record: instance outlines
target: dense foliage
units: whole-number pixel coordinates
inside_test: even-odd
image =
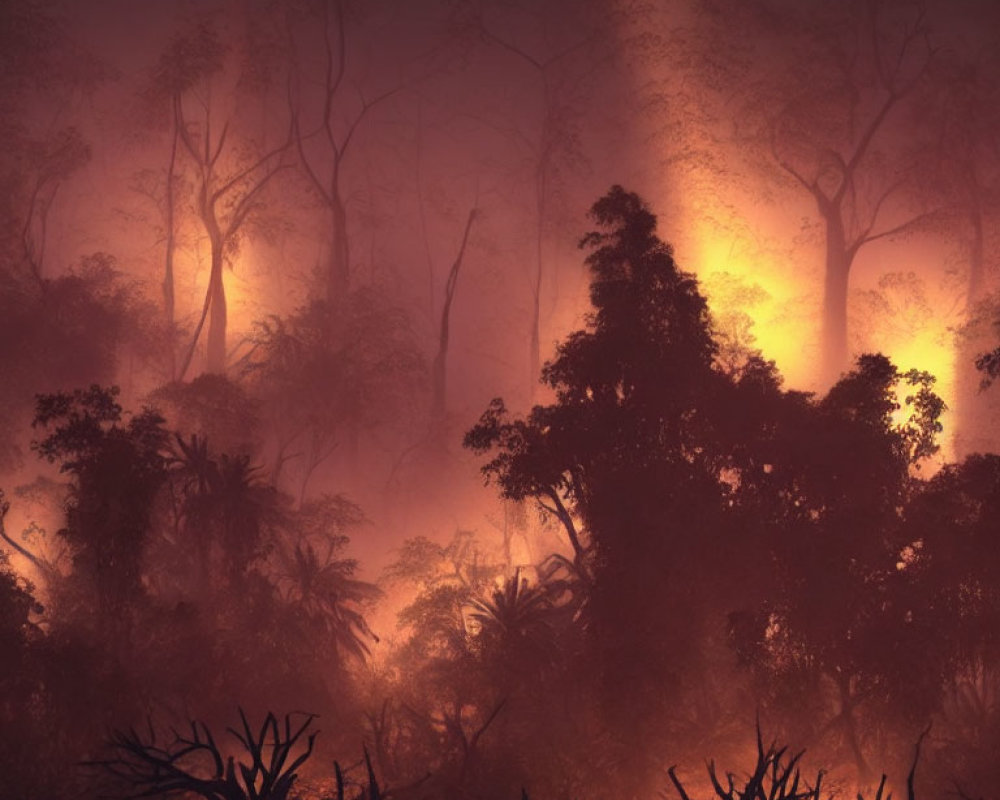
[[[3,0],[0,20],[0,798],[204,797],[216,800],[452,800],[646,798],[666,793],[785,800],[902,795],[928,797],[992,798],[1000,782],[1000,484],[996,253],[1000,251],[1000,4],[978,0],[162,0]],[[616,185],[585,212],[596,193],[626,174],[654,196],[663,225],[639,196]]]
[[[447,544],[419,534],[405,541],[378,586],[362,580],[345,548],[366,523],[362,509],[341,495],[312,495],[304,486],[337,437],[399,407],[387,386],[419,372],[419,358],[398,339],[403,322],[388,315],[372,348],[351,351],[327,336],[321,304],[260,327],[258,348],[237,380],[215,375],[168,383],[150,396],[164,410],[125,411],[118,388],[92,387],[37,396],[33,450],[59,470],[12,495],[12,503],[40,502],[59,518],[57,527],[2,532],[5,545],[37,586],[0,562],[3,713],[6,785],[14,797],[83,796],[92,791],[166,791],[157,758],[184,765],[195,781],[233,782],[209,732],[246,707],[242,735],[258,776],[288,794],[294,782],[262,754],[298,740],[269,714],[259,737],[245,721],[279,708],[319,713],[326,735],[315,745],[324,758],[293,761],[302,792],[323,791],[328,756],[367,753],[337,780],[402,797],[516,797],[524,786],[538,797],[644,796],[665,786],[664,767],[740,750],[757,711],[762,726],[865,781],[909,765],[913,742],[931,721],[936,726],[924,749],[928,786],[962,780],[976,793],[996,781],[997,664],[996,526],[1000,481],[996,455],[979,455],[924,477],[926,461],[936,450],[943,406],[927,373],[899,370],[883,355],[865,355],[822,397],[783,389],[776,368],[752,350],[719,354],[705,298],[656,233],[656,219],[637,196],[615,186],[591,211],[597,230],[582,239],[591,273],[591,314],[541,371],[550,398],[521,418],[496,399],[465,437],[503,501],[502,539],[460,530]],[[392,642],[380,642],[367,621],[384,589],[406,599]],[[532,531],[562,541],[530,565],[512,556],[513,540]],[[283,490],[282,464],[300,445],[309,448],[294,498]],[[159,725],[185,726],[189,717],[203,720],[171,743],[150,738]],[[358,321],[379,312],[359,298]],[[323,400],[336,375],[349,384]],[[149,736],[137,732],[144,717],[156,718]]]

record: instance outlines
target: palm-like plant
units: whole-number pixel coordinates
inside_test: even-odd
[[[518,569],[503,584],[492,591],[489,598],[473,598],[469,603],[471,610],[468,617],[478,625],[478,636],[487,648],[497,648],[502,652],[512,655],[516,652],[547,656],[554,650],[555,629],[553,622],[558,609],[553,600],[553,593],[547,584],[530,585]]]
[[[381,593],[374,585],[352,578],[357,564],[353,559],[339,559],[335,558],[336,548],[331,545],[322,555],[310,542],[300,542],[293,547],[281,576],[285,599],[298,618],[302,620],[314,631],[319,631],[337,654],[363,659],[369,652],[369,642],[379,640],[367,624],[362,611],[363,605],[378,598]]]
[[[324,645],[335,653],[339,660],[345,657],[363,659],[369,652],[370,643],[378,640],[367,624],[363,614],[364,606],[382,595],[375,585],[354,578],[358,563],[342,554],[349,541],[346,531],[364,523],[364,515],[356,505],[340,495],[325,495],[319,499],[308,503],[288,517],[284,536],[275,552],[273,579],[284,602],[290,626],[301,631],[303,640]]]
[[[249,455],[235,455],[222,454],[218,460],[210,495],[225,552],[227,565],[232,576],[239,577],[252,562],[266,553],[270,546],[267,534],[284,526],[287,522],[286,505],[278,489],[263,479],[260,468],[252,464]]]
[[[262,479],[260,468],[252,464],[249,455],[211,454],[206,438],[192,435],[188,441],[178,436],[176,440],[178,451],[173,460],[175,480],[180,496],[177,524],[196,539],[199,556],[203,569],[207,570],[213,543],[217,544],[231,580],[238,580],[252,563],[266,552],[269,546],[268,533],[285,525],[287,515],[283,496],[275,487]]]

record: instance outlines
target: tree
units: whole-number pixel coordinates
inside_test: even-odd
[[[560,346],[555,360],[545,365],[542,379],[558,393],[556,405],[535,407],[526,421],[508,420],[503,402],[498,399],[466,437],[466,445],[480,453],[497,447],[498,455],[484,467],[484,475],[497,482],[504,496],[516,500],[533,497],[563,525],[581,574],[593,566],[594,544],[579,532],[577,518],[591,523],[590,515],[600,513],[586,483],[593,468],[612,470],[624,455],[617,444],[629,426],[629,440],[648,432],[650,441],[678,446],[688,431],[680,429],[676,415],[692,406],[701,381],[713,379],[714,344],[709,334],[707,308],[692,276],[676,269],[669,247],[655,238],[655,219],[637,196],[615,187],[593,207],[592,217],[608,231],[588,234],[582,244],[595,250],[586,258],[592,272],[591,298],[594,308],[586,330],[575,332]]]
[[[944,651],[953,670],[949,680],[958,682],[977,670],[995,671],[1000,649],[1000,642],[993,632],[1000,618],[1000,594],[992,577],[999,568],[995,522],[1000,511],[1000,457],[994,454],[976,454],[957,464],[946,465],[923,487],[905,511],[904,542],[904,571],[912,583],[911,611],[915,619],[938,631],[938,644]]]
[[[127,632],[129,612],[143,595],[143,559],[150,534],[157,495],[166,478],[166,455],[167,433],[157,412],[148,408],[124,422],[117,387],[103,388],[95,385],[86,390],[38,396],[34,426],[48,430],[48,435],[32,445],[39,455],[51,463],[60,463],[60,471],[72,475],[65,527],[60,532],[73,549],[75,573],[81,579],[92,602],[97,630],[106,633]]]
[[[145,187],[144,192],[152,197],[159,207],[164,231],[164,255],[162,285],[164,320],[170,331],[175,327],[175,258],[177,247],[178,209],[178,197],[182,176],[179,163],[183,121],[181,97],[222,69],[224,52],[210,27],[203,24],[191,30],[175,35],[152,69],[148,83],[142,91],[143,99],[156,115],[166,114],[170,140],[162,187]],[[171,347],[169,378],[177,379],[176,355]]]
[[[296,514],[292,524],[300,531],[297,541],[283,543],[279,553],[280,564],[277,583],[293,624],[304,627],[303,640],[328,647],[332,656],[342,665],[352,659],[361,661],[370,654],[369,643],[379,641],[364,618],[364,609],[383,595],[377,587],[355,577],[358,565],[355,560],[343,557],[342,551],[349,541],[346,531],[364,523],[364,516],[358,507],[343,497],[326,495],[318,500],[307,503]]]
[[[942,51],[934,66],[927,110],[918,122],[929,131],[930,140],[921,177],[929,192],[937,193],[949,210],[940,233],[957,243],[964,285],[956,287],[955,307],[962,316],[958,329],[960,334],[955,343],[955,389],[951,401],[956,428],[953,447],[959,456],[996,448],[990,427],[992,397],[980,394],[984,377],[989,382],[989,371],[982,377],[971,368],[979,356],[982,370],[990,363],[981,351],[991,346],[991,324],[997,313],[991,297],[996,288],[995,255],[997,251],[996,222],[1000,206],[1000,168],[997,109],[1000,102],[1000,65],[995,54],[995,33],[990,26],[978,26],[972,31],[959,23],[959,32],[952,33],[957,44]],[[951,22],[950,16],[938,22],[944,27]]]
[[[554,404],[534,407],[526,420],[510,420],[498,399],[465,438],[466,445],[478,452],[495,451],[482,471],[512,500],[533,498],[563,525],[572,550],[574,571],[587,593],[585,617],[600,679],[599,702],[620,744],[614,751],[619,773],[635,789],[653,767],[649,755],[664,735],[663,720],[677,717],[677,707],[667,710],[667,695],[677,698],[684,654],[695,647],[697,604],[688,593],[699,588],[692,559],[723,535],[721,461],[713,420],[726,379],[715,367],[716,346],[711,337],[707,306],[692,275],[678,270],[669,247],[655,236],[656,219],[637,196],[616,186],[593,206],[591,216],[601,228],[582,239],[591,273],[591,312],[585,330],[574,332],[558,347],[555,359],[543,367],[543,379],[557,395]],[[676,613],[682,601],[688,609],[683,618]]]
[[[7,554],[0,550],[0,617],[3,621],[3,626],[0,630],[0,640],[3,644],[5,652],[16,654],[18,650],[40,631],[33,618],[42,612],[43,608],[34,597],[32,584],[18,575],[11,569]],[[0,491],[0,537],[17,552],[24,554],[24,550],[9,538],[4,525],[5,519],[10,507],[2,491]],[[13,660],[1,674],[0,685],[6,684],[19,673]]]
[[[782,390],[774,366],[752,355],[736,366],[719,363],[706,303],[694,278],[676,267],[669,247],[655,236],[655,218],[636,196],[616,187],[593,206],[592,215],[602,229],[586,237],[593,309],[585,329],[571,334],[543,370],[544,381],[556,392],[553,404],[534,407],[526,419],[510,419],[498,399],[465,438],[468,447],[493,456],[482,469],[506,498],[535,500],[563,525],[571,548],[578,591],[585,596],[580,612],[597,670],[598,703],[621,748],[614,751],[618,777],[630,785],[655,767],[642,755],[705,730],[719,731],[721,712],[698,701],[713,690],[700,652],[721,635],[725,618],[740,657],[749,659],[754,645],[778,687],[780,664],[798,663],[823,674],[839,693],[835,718],[860,765],[865,766],[855,713],[860,703],[881,701],[886,676],[899,668],[892,651],[915,646],[895,589],[900,513],[915,488],[911,472],[935,450],[942,404],[927,373],[898,371],[884,356],[867,356],[822,399]],[[905,679],[915,683],[935,673],[929,663],[923,672],[912,666]]]
[[[797,739],[828,738],[837,757],[854,762],[862,779],[867,777],[873,739],[890,718],[908,725],[924,725],[933,709],[942,667],[926,644],[929,629],[911,615],[899,562],[907,540],[900,533],[903,511],[921,486],[914,474],[923,460],[936,452],[943,402],[933,393],[933,377],[916,371],[902,373],[883,355],[867,355],[820,400],[803,405],[788,397],[762,454],[768,470],[743,474],[736,494],[744,518],[763,527],[754,530],[767,561],[759,563],[765,589],[752,603],[744,602],[730,617],[730,632],[740,658],[764,676],[765,708],[798,724]],[[803,724],[803,707],[811,712]]]
[[[292,143],[290,126],[284,139],[271,146],[259,144],[250,137],[236,142],[238,123],[233,112],[218,127],[219,101],[212,98],[211,81],[223,73],[227,48],[209,23],[201,23],[192,30],[176,36],[160,59],[154,71],[153,90],[171,104],[173,135],[167,182],[168,249],[165,262],[164,293],[168,308],[173,302],[173,178],[176,167],[176,138],[180,143],[193,169],[195,210],[209,240],[210,250],[209,280],[202,311],[189,347],[176,376],[182,379],[189,367],[204,325],[208,318],[206,372],[222,374],[226,371],[228,315],[224,278],[225,263],[237,247],[239,237],[259,210],[263,192],[278,173],[290,166],[284,158]],[[191,106],[199,109],[192,115]]]
[[[451,309],[454,299],[468,241],[477,212],[473,207],[469,212],[459,249],[446,280],[444,301],[442,305],[438,336],[438,347],[432,367],[432,393],[431,414],[432,426],[441,426],[447,412],[447,364],[450,341]]]
[[[184,691],[188,707],[221,708],[233,702],[250,703],[251,708],[277,703],[298,706],[307,700],[324,714],[334,710],[339,719],[349,718],[354,706],[340,697],[350,684],[349,668],[362,664],[375,637],[364,618],[371,603],[381,595],[375,587],[356,578],[357,563],[343,555],[350,531],[364,520],[358,507],[341,497],[325,497],[294,510],[292,500],[265,479],[248,454],[214,453],[203,436],[176,437],[176,454],[171,461],[170,492],[155,549],[149,556],[151,593],[158,598],[180,598],[177,620],[162,631],[165,655],[184,657],[174,640],[182,632],[182,648],[202,650],[214,676],[205,693],[195,693],[170,673],[190,674],[189,664],[179,664],[165,674],[165,683]]]
[[[368,719],[383,772],[404,779],[433,767],[431,782],[441,794],[499,791],[516,795],[518,784],[552,788],[586,784],[591,772],[570,756],[583,742],[581,719],[590,709],[580,706],[579,662],[584,658],[578,646],[580,629],[560,580],[528,579],[519,569],[504,579],[498,547],[486,548],[471,532],[460,532],[446,545],[438,545],[422,537],[405,541],[397,561],[385,571],[385,579],[417,589],[416,597],[397,617],[407,637],[392,657],[393,671],[383,679]]]
[[[275,546],[278,531],[288,525],[287,501],[274,486],[263,479],[260,468],[254,465],[249,454],[211,454],[206,440],[194,433],[188,441],[176,436],[178,453],[174,460],[174,482],[180,496],[179,525],[199,563],[200,588],[204,590],[222,573],[231,589],[243,584],[251,567],[261,561]]]
[[[48,137],[27,143],[25,160],[31,173],[26,186],[28,196],[21,234],[24,261],[34,276],[40,279],[43,274],[48,230],[49,213],[61,186],[76,172],[89,162],[91,155],[90,147],[76,128],[70,127],[58,131]]]
[[[114,381],[127,355],[130,369],[121,377],[129,382],[137,367],[156,364],[162,357],[165,334],[158,326],[154,307],[144,299],[135,283],[124,278],[114,258],[102,252],[86,256],[59,277],[25,279],[13,277],[0,292],[0,355],[11,378],[0,391],[0,412],[11,435],[7,437],[2,456],[8,466],[19,466],[22,455],[23,433],[32,418],[35,394],[55,391],[67,386],[79,386]]]
[[[388,584],[416,591],[416,596],[398,613],[398,627],[407,634],[406,640],[393,654],[393,660],[403,679],[390,688],[389,700],[398,694],[402,707],[391,722],[395,732],[380,726],[382,740],[392,732],[403,740],[391,763],[383,746],[379,750],[380,758],[386,758],[385,767],[394,774],[434,764],[444,772],[463,760],[468,738],[467,727],[481,723],[497,701],[495,688],[483,681],[468,625],[466,607],[501,570],[471,531],[458,531],[447,545],[439,545],[423,537],[405,540],[395,561],[386,568],[383,578]]]
[[[4,656],[0,664],[0,751],[0,767],[4,775],[5,792],[15,798],[52,794],[64,772],[52,761],[65,755],[52,742],[51,731],[48,727],[51,696],[47,684],[53,675],[50,669],[54,649],[43,632],[44,609],[35,596],[32,584],[11,567],[7,552],[0,550],[0,643]],[[33,558],[22,546],[8,537],[3,525],[10,505],[0,491],[0,538],[15,551]]]
[[[331,335],[336,338],[343,333],[352,284],[345,176],[349,156],[355,149],[360,128],[373,110],[399,91],[399,85],[368,95],[358,88],[358,102],[348,100],[348,36],[345,3],[341,0],[321,0],[318,26],[322,29],[323,79],[318,106],[322,110],[314,129],[308,130],[303,120],[305,104],[300,102],[292,109],[294,136],[301,168],[329,214],[329,255],[322,274],[323,295],[330,312]]]
[[[545,48],[538,48],[496,33],[481,6],[476,9],[476,22],[483,40],[512,56],[534,75],[533,84],[539,96],[537,116],[527,134],[514,127],[511,136],[526,147],[531,171],[533,247],[530,287],[529,357],[529,396],[533,400],[541,363],[541,326],[542,298],[546,273],[545,239],[557,193],[565,189],[567,172],[581,169],[586,163],[580,140],[579,114],[573,103],[584,94],[583,85],[601,59],[595,52],[598,35],[596,29],[579,31],[579,8],[549,17],[547,10],[530,9],[531,28],[546,32],[544,37],[556,39],[557,45],[545,40]],[[569,18],[575,19],[573,39],[566,43],[557,39],[565,35]],[[583,53],[587,55],[586,68],[568,66],[573,57]],[[559,20],[553,28],[548,25],[550,19]],[[515,13],[523,13],[524,9],[514,6]]]
[[[469,619],[477,626],[476,641],[488,669],[496,676],[494,680],[508,694],[525,682],[541,682],[547,673],[551,673],[559,660],[559,624],[571,621],[573,609],[564,603],[560,604],[561,586],[558,582],[530,584],[518,568],[501,586],[495,587],[485,596],[474,597],[470,602]]]
[[[823,246],[822,339],[822,378],[831,384],[849,364],[847,304],[850,274],[861,250],[871,243],[913,231],[936,212],[921,210],[915,198],[924,144],[914,140],[914,126],[902,130],[928,82],[929,69],[937,55],[922,2],[883,0],[826,5],[808,4],[790,8],[785,4],[764,0],[750,4],[702,4],[701,9],[712,32],[701,44],[708,50],[699,62],[717,79],[720,71],[729,78],[718,83],[730,92],[736,87],[745,101],[736,131],[749,159],[810,199],[821,227]]]

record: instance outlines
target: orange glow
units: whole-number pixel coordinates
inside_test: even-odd
[[[793,266],[748,243],[746,235],[734,232],[747,229],[748,221],[735,219],[726,225],[703,221],[690,225],[693,233],[685,250],[677,255],[683,268],[695,270],[711,309],[716,326],[723,339],[735,336],[739,344],[759,349],[765,358],[775,360],[788,388],[822,392],[827,388],[818,384],[820,320],[818,270],[796,279],[789,277]],[[860,262],[852,278],[850,337],[856,353],[883,352],[902,371],[916,369],[930,372],[937,380],[935,391],[952,407],[957,387],[953,327],[961,321],[951,289],[929,285],[931,281],[911,273],[872,275],[873,260]],[[942,418],[941,451],[933,461],[938,464],[953,458],[953,413],[946,411]],[[911,263],[914,244],[896,244],[895,262]],[[719,219],[718,213],[708,219]]]
[[[814,321],[818,315],[810,308],[812,297],[805,295],[772,265],[750,255],[734,238],[725,238],[705,224],[694,226],[697,231],[692,261],[710,305],[717,326],[724,334],[728,333],[741,315],[749,317],[751,338],[738,342],[760,350],[765,358],[774,360],[789,386],[809,389],[815,380],[814,369],[817,361],[818,347]]]
[[[896,336],[883,330],[876,331],[876,340],[873,344],[873,349],[878,349],[888,354],[899,369],[903,371],[914,369],[930,372],[937,380],[934,388],[949,407],[953,406],[956,389],[955,370],[955,354],[952,344],[953,335],[944,321],[935,319],[914,334],[906,337]],[[953,412],[946,410],[940,419],[944,429],[939,441],[941,449],[924,471],[925,477],[937,471],[944,463],[954,460],[953,428],[954,418]],[[905,401],[908,387],[903,386],[899,393],[900,410],[893,416],[901,420],[909,414]]]
[[[824,393],[829,387],[822,382],[820,367],[823,237],[810,200],[789,195],[780,202],[764,197],[750,184],[734,186],[702,167],[690,165],[662,176],[665,198],[652,201],[653,208],[668,207],[670,197],[684,198],[674,230],[661,230],[661,235],[675,243],[679,267],[696,273],[707,298],[718,332],[774,360],[788,388]],[[944,268],[953,255],[937,239],[919,237],[881,240],[860,250],[850,278],[848,338],[854,355],[881,351],[902,371],[916,369],[929,372],[937,378],[935,389],[951,409],[956,405],[956,346],[954,330],[964,322],[964,285]],[[952,458],[955,421],[952,413],[944,412],[941,458]],[[707,146],[692,133],[694,148]]]
[[[223,278],[225,288],[227,317],[227,348],[230,364],[247,352],[247,338],[257,321],[265,319],[269,315],[285,311],[283,300],[270,285],[269,276],[262,265],[263,261],[252,243],[243,242],[239,252],[227,258]],[[210,273],[208,241],[202,239],[195,247],[178,253],[178,272],[183,287],[179,292],[178,311],[181,319],[186,319],[193,328],[201,314]],[[208,328],[200,337],[199,347],[204,348]]]
[[[240,254],[237,261],[225,272],[225,281],[228,309],[228,349],[232,353],[241,340],[252,328],[255,321],[262,319],[269,313],[274,313],[276,309],[269,307],[260,301],[268,295],[260,284],[259,276],[255,274],[250,254]]]

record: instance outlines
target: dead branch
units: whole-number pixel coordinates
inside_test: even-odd
[[[286,800],[297,778],[297,771],[312,754],[317,731],[308,732],[316,715],[305,715],[301,723],[293,724],[293,715],[286,715],[281,724],[272,712],[267,714],[259,730],[255,732],[240,708],[241,729],[227,728],[228,732],[238,741],[249,758],[248,762],[224,756],[208,726],[195,720],[190,723],[190,730],[183,733],[171,729],[172,739],[167,745],[159,745],[152,724],[146,736],[133,729],[113,731],[109,741],[114,756],[105,760],[88,762],[118,779],[127,787],[124,798],[166,797],[187,792],[209,800]]]

